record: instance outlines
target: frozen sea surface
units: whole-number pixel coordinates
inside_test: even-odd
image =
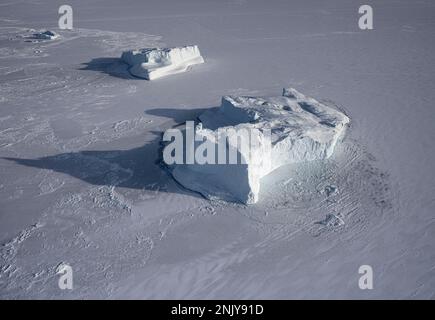
[[[128,7],[118,1],[74,1],[74,31],[57,30],[57,1],[1,2],[0,7],[0,298],[435,298],[435,164],[432,144],[435,136],[434,25],[435,4],[431,1],[388,0],[374,5],[374,31],[358,30],[358,1],[341,0],[323,1],[248,1],[130,1]],[[330,159],[280,168],[262,181],[261,201],[251,207],[207,199],[180,187],[159,165],[161,132],[219,105],[222,95],[271,96],[280,88],[290,86],[345,111],[353,120],[346,137]],[[188,72],[150,82],[133,78],[119,58],[123,51],[136,48],[181,46],[187,43],[197,44],[207,62]],[[56,268],[63,263],[71,266],[74,273],[74,290],[59,290]],[[358,289],[358,267],[371,264],[374,272],[374,290]],[[30,39],[35,30],[52,30],[61,36],[53,40]]]

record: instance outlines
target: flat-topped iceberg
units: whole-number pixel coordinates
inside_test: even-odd
[[[198,46],[194,45],[190,46],[167,48],[148,48],[136,50],[132,50],[123,52],[121,59],[129,65],[129,72],[134,76],[150,80],[173,74],[184,72],[188,70],[190,66],[198,64],[204,63],[204,60],[200,53]]]
[[[250,204],[257,202],[261,178],[283,165],[328,158],[332,155],[335,146],[350,120],[346,115],[339,111],[304,95],[291,88],[284,90],[282,96],[268,97],[223,96],[220,108],[204,112],[199,118],[200,123],[196,126],[193,143],[188,142],[189,134],[186,129],[183,135],[185,142],[183,152],[187,159],[194,149],[195,160],[174,163],[170,166],[173,177],[180,183],[189,189],[197,191],[209,198],[216,198]],[[228,160],[232,151],[236,151],[237,156],[242,159],[237,164]],[[240,132],[250,132],[247,136]],[[169,141],[164,135],[164,140]]]

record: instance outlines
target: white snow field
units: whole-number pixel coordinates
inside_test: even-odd
[[[200,122],[195,131],[195,141],[200,141],[192,152],[204,151],[211,152],[212,160],[206,163],[178,164],[171,172],[176,180],[189,189],[197,191],[210,199],[218,199],[252,204],[258,202],[261,179],[281,166],[302,162],[327,159],[331,156],[338,140],[343,134],[350,119],[341,112],[304,95],[292,88],[284,89],[281,97],[264,97],[224,96],[219,110],[207,111],[199,116]],[[240,157],[239,161],[229,162],[231,152]],[[184,146],[183,154],[187,154],[190,150],[187,141]],[[221,144],[224,150],[223,155],[219,154]]]
[[[165,48],[148,48],[137,50],[126,51],[122,53],[121,60],[128,64],[131,67],[128,69],[131,74],[140,78],[151,80],[165,76],[179,73],[187,71],[192,65],[204,63],[204,60],[197,46],[183,46],[185,47]]]
[[[74,18],[73,31],[57,30],[59,1],[0,1],[0,299],[173,298],[279,298],[388,298],[435,299],[435,161],[434,142],[435,60],[435,3],[430,0],[389,0],[372,2],[374,13],[374,30],[359,30],[358,24],[360,0],[268,0],[206,1],[202,0],[116,1],[77,0],[72,3]],[[289,86],[348,115],[351,120],[343,140],[336,144],[332,155],[327,159],[284,165],[262,178],[258,202],[248,206],[238,203],[208,199],[178,184],[160,163],[162,133],[219,106],[222,96],[276,97],[278,89]],[[150,82],[131,75],[120,57],[122,52],[136,48],[160,48],[177,47],[196,43],[207,62],[190,71]],[[73,290],[60,290],[56,271],[67,264],[73,269]],[[373,290],[361,290],[358,285],[360,265],[370,265],[373,270]],[[61,35],[58,39],[40,41],[31,37],[36,30],[51,30]]]

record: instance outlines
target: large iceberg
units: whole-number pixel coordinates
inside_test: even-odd
[[[350,120],[345,114],[314,99],[305,96],[294,89],[283,89],[283,96],[272,97],[223,96],[220,108],[204,112],[200,117],[195,129],[195,141],[190,148],[196,148],[195,161],[187,163],[169,165],[173,177],[185,187],[199,192],[207,197],[252,204],[258,201],[261,178],[283,165],[328,158],[332,155],[335,145],[343,134]],[[223,149],[225,150],[224,159],[228,161],[228,154],[235,150],[242,161],[236,164],[223,164],[217,158],[223,154],[218,152],[222,147],[220,138],[226,135],[227,139]],[[213,149],[211,161],[204,163],[203,159],[196,158],[202,141],[208,141],[208,152]],[[250,132],[249,136],[238,135],[236,139],[231,139],[231,135],[236,134],[244,129]],[[184,153],[189,154],[189,143],[184,133],[184,137],[186,141]]]
[[[200,53],[198,46],[194,45],[190,46],[167,48],[147,48],[143,49],[126,51],[122,53],[121,59],[129,65],[129,72],[134,76],[150,80],[173,74],[184,72],[188,70],[190,66],[203,63],[204,60]]]

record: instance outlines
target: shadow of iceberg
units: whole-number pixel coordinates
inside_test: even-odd
[[[87,70],[100,72],[115,77],[123,79],[138,80],[144,80],[131,75],[128,70],[129,66],[119,58],[107,57],[102,57],[100,58],[95,58],[90,61],[86,63],[83,63],[84,67],[80,68],[80,70]]]
[[[5,157],[3,159],[11,161],[21,165],[42,169],[46,169],[69,175],[93,185],[104,186],[112,186],[125,188],[155,191],[157,190],[172,193],[186,194],[197,197],[202,197],[198,194],[188,190],[177,184],[164,169],[161,165],[161,161],[160,157],[161,153],[160,136],[158,138],[143,146],[127,150],[112,150],[71,152],[32,159]]]

